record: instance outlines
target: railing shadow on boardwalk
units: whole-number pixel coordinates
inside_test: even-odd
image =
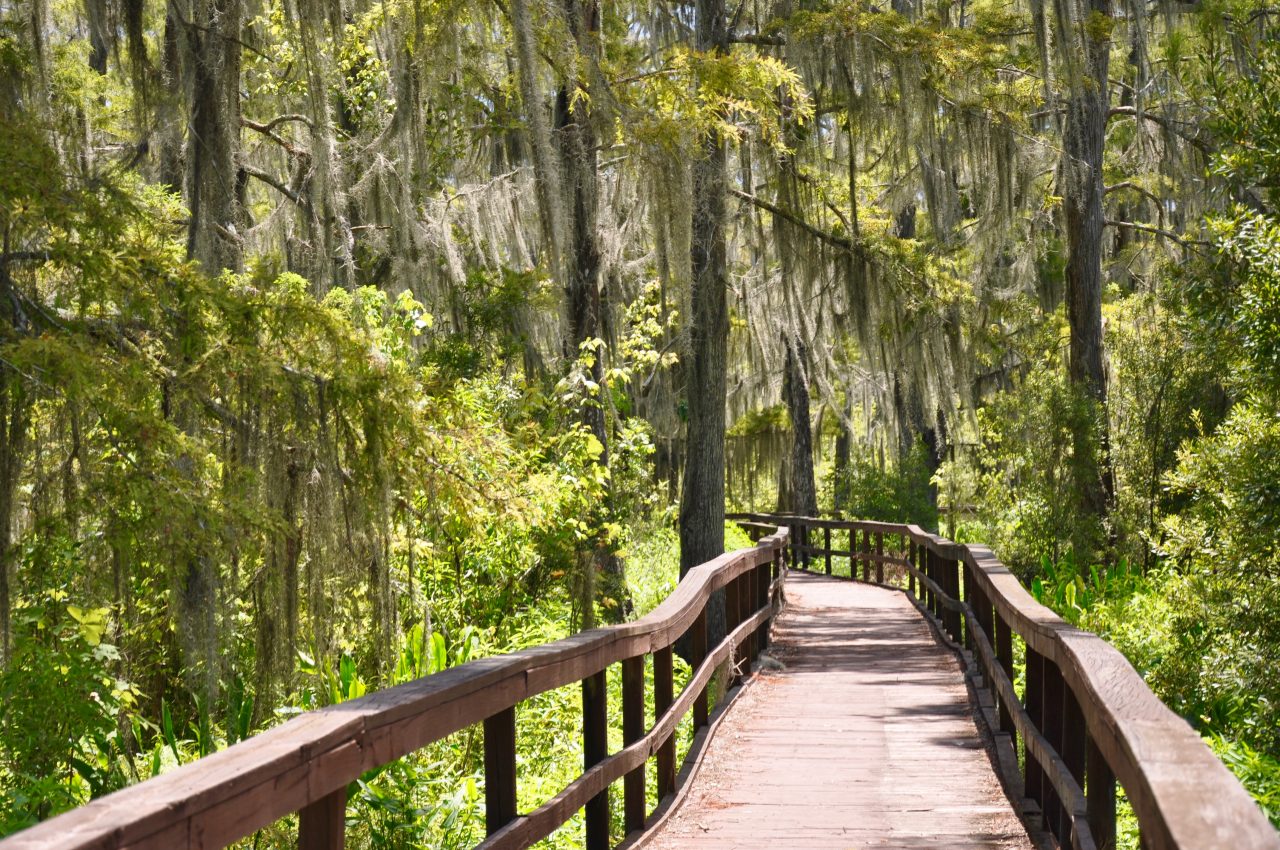
[[[906,594],[997,696],[984,710],[1007,751],[1021,753],[1022,783],[1061,845],[1083,850],[1114,847],[1117,779],[1129,794],[1147,849],[1280,850],[1280,839],[1244,790],[1184,721],[1163,706],[1124,658],[1099,638],[1068,625],[1034,601],[986,547],[956,545],[914,526],[769,515],[736,515],[758,543],[694,568],[656,611],[633,623],[588,632],[523,651],[481,660],[302,716],[211,756],[73,810],[0,842],[0,850],[39,848],[213,848],[228,845],[294,812],[299,814],[299,847],[328,850],[343,847],[347,788],[364,773],[469,726],[483,726],[487,837],[482,848],[527,848],[585,809],[585,847],[608,850],[611,819],[609,785],[622,779],[624,828],[631,843],[654,821],[645,799],[645,774],[652,761],[662,810],[676,791],[675,736],[679,721],[692,712],[696,737],[705,737],[711,676],[728,661],[754,660],[766,646],[788,567],[833,573],[843,557],[852,576],[885,585],[886,572],[906,576]],[[584,772],[553,798],[532,812],[517,813],[516,706],[532,696],[573,683],[582,683]],[[609,754],[605,670],[621,665],[623,750]],[[729,634],[715,647],[707,647],[706,607],[713,593],[725,590]],[[686,640],[693,669],[685,689],[674,694],[673,646]],[[851,645],[824,650],[823,664],[868,663]],[[646,656],[652,656],[655,716],[649,723],[644,715]],[[894,626],[872,628],[875,644],[894,647]],[[1025,663],[1025,689],[1018,694],[1012,680],[1016,653]],[[901,669],[911,658],[900,652],[884,670]]]

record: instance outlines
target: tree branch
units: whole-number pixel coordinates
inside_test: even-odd
[[[313,126],[309,118],[301,115],[284,115],[264,124],[242,117],[240,121],[241,125],[260,133],[278,144],[291,154],[310,156],[310,151],[299,147],[275,132],[275,128],[281,124],[290,121],[298,121],[305,124],[309,127]]]
[[[781,34],[774,34],[746,33],[740,34],[731,32],[728,38],[729,42],[734,43],[751,44],[765,46],[785,46],[787,42],[785,36]]]
[[[269,174],[254,167],[243,163],[240,167],[246,175],[254,177],[279,191],[295,204],[301,207],[309,208],[309,201]]]
[[[1211,247],[1213,243],[1203,240],[1187,239],[1169,230],[1139,223],[1107,219],[1104,223],[1108,226],[1120,228],[1129,228],[1167,238],[1183,247]]]
[[[862,248],[849,239],[825,231],[809,223],[796,213],[782,208],[756,196],[730,187],[731,194],[796,226],[822,241],[850,252],[860,254],[864,253]]]
[[[1159,125],[1190,144],[1206,155],[1211,155],[1214,151],[1213,146],[1206,141],[1190,134],[1176,125],[1183,122],[1176,122],[1160,114],[1146,111],[1140,113],[1134,106],[1115,106],[1108,109],[1108,119],[1118,116],[1139,117]]]

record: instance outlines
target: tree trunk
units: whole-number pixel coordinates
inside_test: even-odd
[[[21,375],[7,363],[0,361],[0,670],[6,669],[11,656],[12,642],[11,612],[12,608],[11,567],[16,551],[12,536],[22,458],[27,436],[31,401],[22,382]],[[10,339],[30,331],[30,325],[19,304],[5,257],[0,257],[0,321]]]
[[[842,512],[845,506],[844,499],[846,488],[845,484],[851,465],[853,436],[849,424],[852,414],[852,406],[848,398],[848,390],[846,390],[845,412],[843,417],[838,418],[838,433],[835,441],[834,454],[834,471],[835,485],[833,489],[833,509],[838,517],[843,516]]]
[[[1103,156],[1108,105],[1108,73],[1112,12],[1109,0],[1087,0],[1087,22],[1082,21],[1084,70],[1073,75],[1071,97],[1068,101],[1064,135],[1064,210],[1068,250],[1067,269],[1067,309],[1070,332],[1069,375],[1074,388],[1095,408],[1076,422],[1074,440],[1076,487],[1084,515],[1103,520],[1107,513],[1113,489],[1111,468],[1107,450],[1106,379],[1103,355],[1102,303],[1103,191]]]
[[[112,29],[109,20],[109,11],[104,0],[86,0],[84,5],[88,29],[90,47],[89,66],[100,75],[105,75],[111,44]]]
[[[187,198],[191,212],[188,240],[188,255],[199,261],[207,274],[218,274],[224,269],[239,271],[242,267],[241,217],[237,195],[241,61],[241,0],[203,0],[196,5],[194,24],[186,29],[193,59],[191,71],[191,108],[187,171]]]
[[[588,107],[599,49],[600,10],[598,0],[564,0],[564,10],[583,65],[576,67],[577,79],[566,80],[556,97],[555,124],[561,152],[560,173],[568,200],[570,242],[564,257],[569,333],[565,355],[570,362],[580,356],[583,342],[602,338],[605,318],[600,275],[601,261],[598,231],[598,137]],[[602,571],[602,582],[582,581],[584,614],[589,614],[596,596],[620,601],[606,613],[612,621],[619,621],[629,607],[622,561],[613,553],[600,549],[584,560],[583,569]],[[604,348],[596,350],[589,367],[591,379],[599,389],[598,397],[582,405],[581,419],[602,446],[598,465],[609,466],[609,436],[607,427],[604,364]]]
[[[688,416],[688,434],[679,521],[682,576],[692,567],[724,553],[724,495],[728,314],[727,304],[726,201],[726,150],[724,141],[711,133],[703,140],[701,153],[691,165],[693,197],[691,255],[692,286],[690,331],[690,352],[686,384]],[[728,40],[725,0],[697,0],[697,50],[726,53]],[[708,623],[711,645],[715,645],[725,628],[723,596],[718,594],[709,606]]]
[[[180,11],[176,0],[168,0],[160,54],[161,78],[155,118],[156,154],[159,182],[170,192],[183,193],[183,130],[180,116],[182,107],[184,70],[181,58],[180,40],[184,38]]]
[[[0,670],[6,669],[11,656],[12,642],[11,612],[12,608],[11,566],[15,553],[12,537],[14,515],[16,511],[15,499],[20,469],[21,455],[26,433],[28,404],[24,390],[17,384],[18,376],[4,364],[0,364],[0,456]]]
[[[703,140],[701,155],[691,164],[693,199],[691,260],[692,283],[689,368],[686,373],[688,433],[680,515],[681,573],[723,553],[725,396],[727,380],[727,338],[728,334],[726,224],[726,150],[723,140],[711,134]],[[724,52],[727,46],[727,25],[724,0],[697,0],[697,50]]]
[[[802,342],[784,335],[785,359],[783,394],[791,421],[792,431],[790,474],[790,511],[801,516],[817,516],[817,501],[813,459],[813,446],[810,413],[809,387],[805,371],[805,348]]]

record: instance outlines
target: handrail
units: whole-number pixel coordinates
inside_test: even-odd
[[[832,574],[832,557],[848,557],[851,579],[862,565],[863,580],[885,584],[884,566],[896,566],[907,572],[909,597],[956,643],[970,647],[998,699],[998,730],[1024,741],[1023,787],[1044,813],[1046,825],[1064,847],[1109,849],[1115,846],[1115,790],[1117,781],[1124,787],[1138,821],[1144,847],[1150,850],[1280,849],[1280,836],[1241,785],[1188,724],[1159,700],[1124,656],[1098,636],[1068,624],[1034,598],[986,546],[957,544],[913,525],[764,514],[730,514],[754,534],[767,522],[790,527],[789,559],[802,570],[821,557],[826,574]],[[1015,635],[1023,641],[1027,685],[1020,700],[1012,683]],[[832,549],[832,531],[847,531],[848,549]],[[885,536],[899,538],[899,552],[884,554]],[[822,531],[823,545],[810,544],[809,531]]]
[[[653,611],[635,622],[594,630],[518,652],[478,660],[360,698],[307,713],[231,747],[58,816],[0,842],[0,850],[130,848],[223,847],[293,813],[299,813],[299,847],[317,850],[342,848],[348,785],[367,772],[466,727],[483,723],[487,832],[483,848],[524,848],[550,833],[586,805],[587,848],[603,850],[609,846],[609,783],[623,777],[626,832],[643,829],[646,813],[644,770],[649,758],[656,758],[659,798],[669,798],[676,786],[674,733],[680,718],[693,709],[695,731],[708,723],[707,686],[716,667],[740,652],[752,660],[766,646],[784,572],[782,558],[788,532],[779,528],[749,548],[726,554],[690,570],[670,596]],[[563,791],[533,813],[516,813],[516,704],[536,695],[580,680],[583,687],[584,773]],[[624,750],[608,756],[605,670],[614,663],[622,663]],[[713,593],[724,590],[728,636],[708,652],[706,610]],[[679,698],[673,694],[673,646],[685,638],[694,672]],[[656,719],[646,732],[644,715],[644,655],[653,655]]]

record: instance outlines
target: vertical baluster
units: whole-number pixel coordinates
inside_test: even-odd
[[[1088,745],[1085,719],[1080,704],[1071,688],[1064,683],[1063,694],[1063,718],[1062,745],[1059,752],[1068,770],[1082,789],[1086,788],[1086,754]],[[1070,836],[1070,823],[1068,819],[1068,841]]]
[[[1008,679],[1013,682],[1013,660],[1012,629],[996,609],[993,613],[995,622],[995,649],[997,658]],[[1011,735],[1011,741],[1016,751],[1016,728],[1013,721],[1011,711],[1004,699],[1000,697],[999,704],[999,710],[1000,728]]]
[[[653,667],[655,710],[654,722],[656,723],[674,702],[673,651],[669,646],[653,652]],[[660,745],[656,755],[657,791],[660,800],[665,798],[674,791],[676,774],[675,765],[675,741],[673,732]]]
[[[875,535],[875,554],[877,558],[875,566],[876,577],[876,581],[879,585],[884,583],[884,565],[882,560],[884,553],[884,537],[883,532],[877,531]]]
[[[515,707],[510,707],[487,718],[483,723],[486,819],[487,834],[491,835],[503,827],[517,816],[516,735]]]
[[[859,548],[862,578],[865,581],[870,581],[870,562],[868,557],[870,550],[870,531],[863,530],[860,535],[860,541]]]
[[[954,600],[961,601],[961,561],[948,558],[945,562],[947,575],[949,583],[949,594]],[[953,640],[959,643],[969,644],[967,638],[964,634],[963,619],[962,613],[958,610],[949,609],[949,628]]]
[[[582,686],[583,708],[583,736],[584,770],[589,770],[593,766],[606,758],[608,754],[607,688],[605,670],[583,679]],[[585,805],[586,850],[609,850],[609,829],[610,825],[609,788],[605,788]]]
[[[725,636],[731,635],[740,624],[741,606],[741,584],[740,576],[730,580],[724,589],[725,593]],[[738,676],[735,671],[738,660],[738,648],[735,644],[727,670],[728,685],[731,686],[738,681]]]
[[[1086,773],[1086,800],[1088,819],[1097,850],[1116,850],[1116,778],[1101,751],[1094,742],[1091,736],[1087,736]]]
[[[707,656],[707,633],[706,610],[705,605],[699,613],[690,631],[690,665],[695,674]],[[694,701],[694,735],[700,729],[707,725],[709,715],[707,686],[703,686]]]
[[[1043,732],[1043,710],[1044,696],[1043,681],[1044,661],[1041,655],[1027,645],[1025,649],[1025,683],[1024,704],[1030,720],[1034,727]],[[1038,761],[1028,749],[1025,755],[1024,772],[1024,785],[1027,795],[1040,806],[1046,817],[1046,826],[1048,814],[1043,793],[1044,775]]]
[[[824,552],[825,574],[829,576],[832,572],[831,541],[831,530],[829,526],[823,527],[824,539]]]
[[[1059,756],[1063,756],[1064,710],[1064,694],[1065,686],[1057,663],[1045,659],[1043,663],[1044,675],[1044,697],[1042,733]],[[1069,839],[1067,813],[1053,784],[1047,781],[1044,784],[1046,822],[1063,847],[1068,845]]]
[[[928,577],[932,580],[934,588],[942,589],[938,564],[939,557],[930,547],[927,551],[926,570]],[[937,590],[930,589],[930,609],[934,616],[941,620],[942,610]]]
[[[347,798],[347,785],[343,786],[302,809],[299,814],[299,826],[298,847],[302,850],[341,850],[345,845],[345,814]]]
[[[771,561],[765,561],[757,569],[757,593],[756,600],[758,609],[770,609],[772,603],[770,590],[771,578]],[[762,623],[757,632],[757,655],[768,647],[771,614]]]
[[[914,539],[909,539],[907,553],[907,561],[913,568],[917,567],[917,545]],[[908,588],[911,596],[918,598],[916,578],[914,573],[908,570]]]
[[[644,655],[631,657],[622,661],[623,746],[628,746],[644,737]],[[643,763],[625,775],[624,782],[624,831],[628,833],[643,829],[645,817],[645,764]]]
[[[990,643],[993,639],[991,624],[991,606],[985,593],[977,581],[972,580],[976,567],[966,564],[966,591],[967,599],[973,611],[977,629],[981,630]],[[970,649],[974,648],[972,637],[967,635],[970,640]],[[986,675],[986,671],[984,668],[984,679],[990,679]],[[991,683],[987,680],[986,684],[990,687]]]
[[[932,551],[926,546],[922,545],[922,550],[921,554],[922,560],[920,568],[926,578],[933,579],[932,561],[933,557]],[[930,587],[926,586],[923,591],[924,600],[927,610],[936,615],[935,607],[936,605],[935,595]]]

